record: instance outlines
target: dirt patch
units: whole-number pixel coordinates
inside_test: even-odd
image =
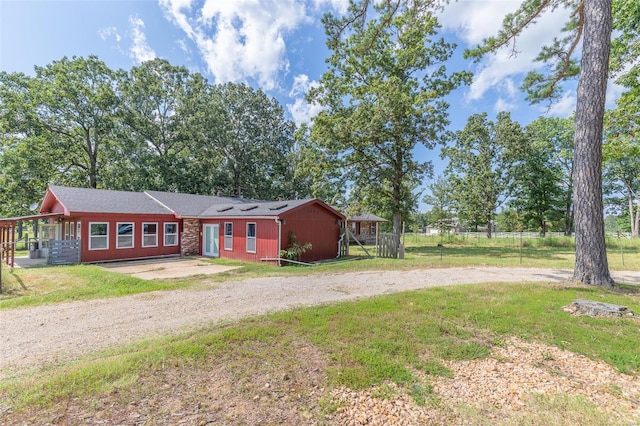
[[[123,273],[145,280],[186,277],[197,275],[206,275],[219,273],[239,268],[238,267],[213,264],[203,259],[191,259],[175,258],[173,259],[157,259],[119,262],[100,264],[100,266],[113,272]]]
[[[121,424],[134,425],[341,425],[397,426],[441,425],[511,425],[516,424],[539,425],[631,425],[640,423],[640,383],[636,378],[619,373],[606,364],[552,346],[530,343],[514,338],[492,348],[489,358],[472,361],[453,361],[445,363],[453,374],[448,378],[417,373],[418,382],[412,385],[430,389],[426,403],[421,405],[404,389],[388,382],[362,391],[355,391],[347,388],[329,389],[325,373],[330,362],[325,353],[306,341],[293,341],[289,350],[282,351],[277,361],[259,358],[264,349],[241,343],[237,350],[246,355],[238,361],[232,353],[195,365],[167,365],[136,378],[135,386],[124,386],[96,399],[70,399],[49,408],[17,413],[5,413],[1,420],[6,425],[38,424],[87,425]],[[541,404],[539,398],[564,401],[573,398],[585,398],[572,407]],[[245,353],[256,353],[253,358]]]
[[[405,392],[390,382],[369,390],[358,392],[345,388],[331,391],[331,399],[337,405],[336,424],[387,425],[460,424],[471,425],[505,425],[520,424],[539,425],[556,424],[623,425],[640,424],[640,382],[638,378],[620,373],[606,363],[551,346],[526,342],[513,337],[500,346],[494,346],[488,358],[471,361],[449,361],[444,363],[453,373],[450,378],[420,374],[422,387],[429,386],[431,400],[420,406]],[[566,410],[566,400],[578,401],[578,406]],[[586,403],[592,405],[592,412],[584,409]]]

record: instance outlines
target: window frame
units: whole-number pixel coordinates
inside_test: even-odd
[[[135,248],[135,222],[116,222],[116,249],[128,249]],[[120,225],[131,225],[131,235],[127,234],[121,235],[120,232]],[[129,246],[121,246],[120,241],[120,236],[126,237],[130,237],[131,242]]]
[[[178,222],[165,222],[163,225],[163,245],[169,247],[174,246],[178,246],[179,244],[179,226]],[[173,233],[167,233],[167,225],[171,225],[175,226],[175,232]],[[171,236],[175,238],[174,243],[172,244],[167,244],[167,236]]]
[[[88,246],[88,250],[93,251],[105,250],[109,250],[109,222],[89,222],[89,233]],[[101,235],[93,235],[92,230],[93,225],[106,225],[106,231],[104,235],[100,234]],[[105,247],[94,247],[92,243],[96,238],[105,239],[106,241]]]
[[[224,250],[227,251],[233,251],[233,222],[224,222]],[[228,229],[229,227],[229,233],[228,231],[227,233]]]
[[[142,248],[158,247],[158,222],[143,222],[142,225]],[[154,225],[155,227],[155,233],[151,234],[152,233],[147,233],[145,229],[147,225]],[[150,236],[154,236],[155,238],[155,244],[146,244],[145,239]]]
[[[257,226],[256,222],[247,222],[246,225],[246,252],[249,253],[256,253],[257,251]],[[249,236],[249,230],[251,225],[253,225],[253,236]],[[253,241],[253,250],[249,250],[249,245],[250,241]]]

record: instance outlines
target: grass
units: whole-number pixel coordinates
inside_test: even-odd
[[[239,268],[218,274],[177,279],[142,280],[121,274],[107,271],[95,265],[58,266],[8,270],[5,266],[2,272],[3,291],[0,295],[0,309],[56,303],[71,300],[82,300],[121,296],[144,292],[182,288],[206,288],[218,282],[264,276],[298,275],[353,272],[368,270],[404,270],[449,267],[486,266],[536,267],[562,269],[572,269],[574,261],[573,239],[559,237],[526,239],[521,242],[518,238],[470,238],[453,236],[449,237],[410,235],[405,238],[405,260],[376,258],[324,264],[314,267],[278,267],[266,264],[215,259],[209,260],[216,264],[239,266]],[[611,270],[640,270],[640,241],[609,238],[608,259]],[[365,254],[360,247],[353,245],[350,249],[351,259],[356,259]],[[368,250],[375,254],[375,248],[369,245]]]
[[[75,265],[71,266],[60,266],[14,269],[9,272],[3,269],[3,292],[0,296],[0,309],[12,308],[57,303],[65,301],[114,297],[158,290],[174,289],[188,286],[190,283],[185,281],[167,280],[148,281],[121,274],[108,271],[95,265]]]
[[[632,319],[598,319],[568,316],[561,308],[578,297],[625,305],[640,313],[639,293],[617,294],[590,287],[512,283],[508,284],[488,284],[426,289],[331,305],[297,309],[242,321],[234,325],[213,326],[176,337],[161,338],[90,356],[86,359],[40,371],[34,375],[0,382],[0,396],[10,403],[13,410],[41,409],[76,399],[99,399],[114,393],[138,392],[154,383],[153,378],[169,369],[193,370],[195,375],[224,368],[232,374],[234,383],[244,383],[248,393],[254,392],[252,377],[264,378],[276,371],[290,371],[298,363],[309,363],[309,359],[295,360],[300,346],[312,347],[321,360],[328,386],[363,389],[390,381],[399,385],[419,403],[433,401],[429,384],[420,383],[414,372],[450,377],[451,373],[444,365],[445,360],[469,360],[487,357],[492,345],[499,344],[510,336],[557,346],[610,364],[626,374],[639,374],[640,366],[638,323]],[[568,418],[577,413],[584,404],[555,398],[536,402],[542,407],[574,407]]]

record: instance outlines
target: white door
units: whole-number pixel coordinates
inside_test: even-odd
[[[203,255],[210,257],[219,257],[219,224],[204,224],[203,233]]]

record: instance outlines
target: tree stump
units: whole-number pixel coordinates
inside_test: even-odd
[[[574,315],[585,315],[593,317],[612,317],[635,316],[634,312],[630,310],[625,306],[618,305],[582,299],[575,299],[570,306],[565,309],[568,312]]]

